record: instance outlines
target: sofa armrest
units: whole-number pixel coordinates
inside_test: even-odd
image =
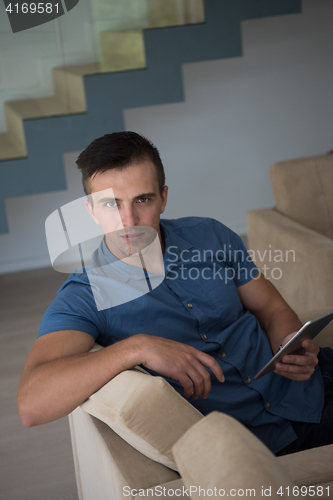
[[[261,209],[248,212],[247,216],[249,253],[260,269],[264,270],[266,265],[266,277],[270,279],[288,303],[296,312],[317,309],[324,309],[329,310],[333,304],[333,240],[301,225],[284,216],[274,209]]]
[[[181,396],[162,377],[154,377],[138,368],[123,372],[102,387],[69,415],[77,485],[80,500],[90,500],[95,497],[99,500],[120,499],[133,499],[136,491],[140,491],[177,480],[179,477],[173,457],[171,447],[188,428],[202,418],[201,414]],[[90,351],[95,351],[103,348],[96,343]]]
[[[179,479],[179,475],[173,470],[144,456],[120,437],[106,424],[82,410],[79,406],[69,416],[74,461],[79,500],[133,500],[135,493],[128,495],[128,490],[140,490],[152,487],[161,483],[166,483]]]
[[[83,403],[80,408],[94,417],[105,423],[124,440],[144,455],[172,469],[177,470],[173,457],[171,449],[174,443],[193,425],[202,418],[202,414],[172,388],[170,384],[161,377],[156,377],[134,369],[122,372],[112,379]]]

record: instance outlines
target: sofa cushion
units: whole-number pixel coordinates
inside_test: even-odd
[[[269,170],[270,179],[276,203],[277,209],[286,216],[303,225],[311,229],[327,236],[333,239],[333,155],[324,155],[314,157],[304,158],[281,162],[272,165]]]
[[[85,401],[81,406],[84,411],[104,422],[126,441],[146,456],[172,469],[177,470],[173,457],[171,449],[174,444],[188,429],[202,418],[202,414],[172,388],[170,384],[161,377],[154,377],[137,369],[123,371]]]
[[[251,496],[257,498],[268,496],[275,499],[281,498],[277,492],[279,488],[285,493],[288,486],[292,489],[294,485],[293,481],[274,455],[259,439],[235,419],[223,413],[214,412],[205,417],[188,431],[176,444],[173,448],[174,456],[185,485],[189,488],[192,500],[200,500],[204,496],[211,496],[210,491],[218,490],[216,497],[224,496],[245,497]]]
[[[323,485],[324,483],[333,482],[333,445],[323,446],[291,454],[278,457],[280,463],[289,473],[296,485],[302,486],[319,485]]]

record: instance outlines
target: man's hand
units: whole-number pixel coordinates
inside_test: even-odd
[[[285,355],[277,365],[274,371],[277,374],[296,381],[305,381],[309,379],[314,372],[318,361],[319,346],[312,340],[307,339],[302,342],[303,351],[299,354],[291,354]],[[294,336],[296,332],[290,334],[283,340],[282,345],[283,346]]]
[[[179,382],[184,388],[184,394],[186,398],[192,395],[195,400],[200,396],[207,398],[211,389],[211,378],[209,373],[205,367],[209,367],[219,381],[224,383],[224,377],[222,369],[216,360],[211,356],[185,344],[171,340],[144,334],[139,334],[136,337],[140,345],[140,349],[142,357],[140,364],[149,369]]]

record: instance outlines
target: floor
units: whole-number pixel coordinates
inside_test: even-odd
[[[16,392],[26,357],[37,336],[40,321],[45,310],[66,278],[66,275],[58,273],[50,268],[4,275],[0,276],[1,291],[0,300],[0,336],[1,340],[0,359],[0,500],[78,500],[67,417],[45,425],[26,429],[20,422],[16,404]]]

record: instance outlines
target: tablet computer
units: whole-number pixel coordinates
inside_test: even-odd
[[[301,345],[302,341],[306,339],[314,339],[320,332],[333,318],[333,311],[330,311],[305,323],[301,328],[271,359],[254,377],[255,380],[269,373],[274,370],[277,363],[287,354],[296,354],[300,352],[302,348]]]

